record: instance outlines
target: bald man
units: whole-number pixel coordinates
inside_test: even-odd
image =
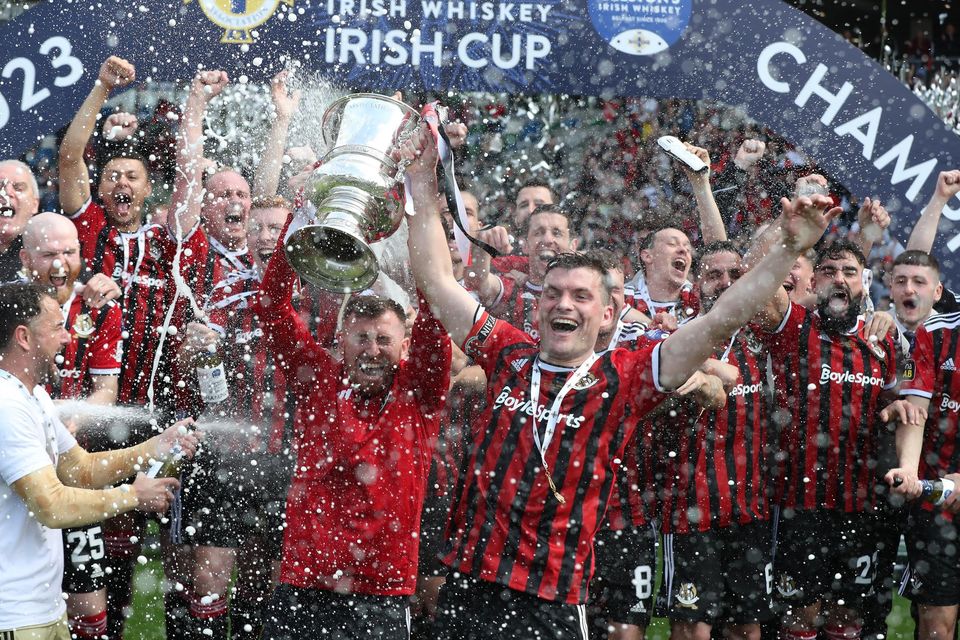
[[[76,228],[70,220],[56,213],[44,212],[30,218],[23,231],[23,248],[19,251],[26,280],[54,288],[57,301],[61,306],[70,341],[60,354],[63,359],[57,363],[58,377],[46,387],[54,399],[83,399],[96,404],[112,404],[116,402],[122,354],[120,306],[112,302],[97,309],[86,303],[75,285],[81,270],[80,245]],[[63,531],[65,567],[62,588],[67,594],[67,613],[72,635],[77,638],[101,637],[106,631],[107,625],[103,529],[101,523]],[[81,444],[88,449],[94,444],[81,436]]]
[[[22,246],[22,234],[29,219],[37,213],[39,206],[38,184],[29,167],[19,160],[2,160],[0,164],[0,282],[8,282],[15,279],[21,267],[19,253]]]

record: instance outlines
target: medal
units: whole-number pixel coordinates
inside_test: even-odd
[[[88,312],[77,315],[72,326],[74,333],[81,338],[87,338],[93,334],[95,330],[94,324]]]

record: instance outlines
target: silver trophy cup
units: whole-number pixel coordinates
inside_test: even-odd
[[[376,280],[379,270],[376,258],[369,245],[396,232],[403,218],[403,188],[400,167],[391,157],[391,152],[410,134],[420,121],[419,114],[406,104],[378,94],[353,94],[335,101],[326,111],[322,120],[322,132],[328,151],[307,182],[304,205],[296,214],[284,242],[289,263],[306,280],[331,291],[350,292],[366,289]]]

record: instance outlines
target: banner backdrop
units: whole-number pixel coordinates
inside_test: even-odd
[[[856,194],[881,198],[896,217],[897,232],[906,235],[935,186],[938,171],[960,167],[960,139],[902,84],[819,22],[777,0],[414,0],[59,0],[34,7],[0,29],[0,157],[14,156],[69,121],[95,79],[100,64],[109,54],[129,58],[137,67],[138,81],[190,79],[199,66],[226,69],[233,79],[245,74],[251,81],[264,81],[292,57],[351,90],[464,90],[591,95],[702,98],[742,106],[749,115],[799,145]],[[951,255],[960,248],[960,201],[948,204],[936,249],[954,283],[960,282],[960,262]]]

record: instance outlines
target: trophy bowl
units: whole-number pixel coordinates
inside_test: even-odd
[[[400,225],[403,215],[403,188],[401,167],[390,155],[413,131],[420,122],[419,114],[411,107],[397,100],[382,95],[361,93],[346,96],[332,103],[322,117],[322,132],[328,151],[308,180],[304,193],[304,206],[296,212],[285,240],[286,256],[292,267],[306,280],[331,291],[352,292],[366,289],[376,280],[379,270],[376,257],[369,244],[393,234]]]

